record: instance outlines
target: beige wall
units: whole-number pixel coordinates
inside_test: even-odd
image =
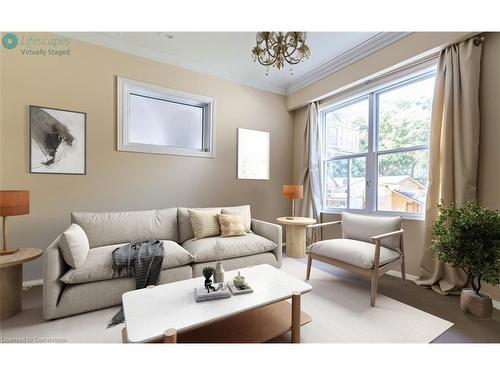
[[[481,87],[480,91],[481,123],[480,157],[478,182],[479,198],[482,205],[496,209],[500,209],[500,175],[499,171],[500,159],[500,107],[498,103],[500,96],[500,33],[486,33],[481,68]],[[405,243],[407,259],[407,272],[414,275],[419,275],[419,266],[422,253],[423,221],[415,220],[403,220],[403,226],[405,233]],[[294,110],[294,166],[293,175],[296,183],[299,175],[303,144],[305,123],[307,112],[305,107]],[[371,67],[364,61],[360,61],[356,75],[360,77],[369,75],[373,73]],[[344,70],[335,73],[340,77],[328,77],[328,81],[323,83],[319,82],[317,86],[327,90],[329,83],[343,80]],[[492,295],[496,300],[500,301],[500,286],[485,285],[484,290]],[[334,238],[340,234],[334,229],[324,229],[323,238]],[[324,214],[323,221],[331,221],[338,220],[338,215]],[[372,59],[373,55],[366,58],[365,60]],[[378,52],[383,55],[384,49]]]
[[[1,90],[1,189],[29,189],[31,193],[31,215],[12,217],[9,222],[10,244],[14,246],[44,248],[69,225],[70,212],[81,210],[132,210],[184,206],[230,205],[250,203],[253,217],[270,220],[289,212],[289,202],[281,198],[281,186],[292,179],[292,151],[289,146],[293,141],[292,115],[286,111],[285,97],[201,74],[73,40],[71,44],[71,55],[63,57],[42,57],[22,56],[18,48],[2,52],[0,65],[2,77]],[[116,97],[115,80],[117,75],[193,93],[214,97],[216,101],[216,159],[211,159],[122,152],[116,152]],[[37,175],[29,174],[28,108],[30,104],[87,112],[87,176]],[[236,179],[236,136],[238,127],[271,131],[271,181],[249,181]],[[43,262],[38,261],[25,265],[25,280],[41,278]]]

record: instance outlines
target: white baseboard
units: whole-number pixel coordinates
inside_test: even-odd
[[[390,270],[386,272],[386,274],[400,278],[402,277],[402,276],[401,272],[393,270]],[[406,273],[406,276],[407,280],[413,281],[417,280],[418,277],[414,275]],[[493,307],[498,310],[500,310],[500,301],[494,300],[496,299],[492,299]]]
[[[24,281],[22,287],[24,289],[28,289],[34,286],[38,286],[43,285],[43,279],[34,279],[36,280],[32,280]]]
[[[402,276],[401,272],[393,270],[390,270],[386,272],[386,274],[400,278],[402,278]],[[406,279],[412,281],[418,280],[417,279],[418,277],[414,275],[406,273]]]

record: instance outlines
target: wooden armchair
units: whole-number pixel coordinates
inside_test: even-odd
[[[403,239],[403,229],[401,229],[402,217],[380,217],[347,213],[342,212],[342,221],[331,222],[309,225],[308,228],[318,228],[338,224],[342,224],[342,238],[321,241],[311,244],[308,248],[309,255],[308,259],[306,279],[309,281],[313,259],[339,267],[367,277],[371,279],[371,306],[375,306],[378,283],[378,278],[390,269],[397,265],[401,265],[402,283],[406,282],[405,269],[405,263]]]

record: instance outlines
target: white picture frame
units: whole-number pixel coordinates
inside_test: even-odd
[[[237,179],[262,180],[270,180],[270,132],[242,128],[238,128],[237,143],[238,143],[237,158]]]
[[[163,154],[211,158],[215,158],[215,98],[183,92],[147,83],[121,77],[117,77],[117,150],[120,151]],[[137,126],[141,126],[136,117],[135,123],[130,123],[134,116],[132,105],[133,99],[139,97],[151,100],[151,111],[155,110],[153,103],[161,101],[175,105],[181,105],[201,109],[203,113],[200,125],[201,131],[199,148],[183,147],[170,144],[159,144],[155,141],[161,138],[160,134],[150,136],[155,142],[134,141],[131,136],[133,130],[137,133]],[[182,123],[177,123],[176,128],[182,127]],[[177,129],[178,133],[183,133],[183,129]],[[144,124],[148,124],[145,119]],[[144,102],[142,110],[144,111]]]

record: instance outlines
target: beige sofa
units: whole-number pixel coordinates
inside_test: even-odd
[[[277,267],[281,267],[282,243],[282,226],[250,218],[250,206],[226,207],[225,209],[241,209],[248,213],[247,220],[251,221],[251,232],[243,236],[231,237],[212,237],[195,240],[187,208],[170,208],[158,210],[123,212],[95,213],[80,212],[71,214],[71,221],[82,227],[88,237],[90,249],[88,256],[83,265],[75,269],[64,262],[59,246],[59,237],[49,246],[44,255],[43,315],[45,319],[53,319],[121,304],[122,294],[135,288],[135,279],[113,276],[111,257],[112,251],[121,245],[134,240],[156,239],[164,241],[165,254],[160,277],[160,284],[201,276],[202,267],[214,264],[220,256],[224,267],[228,270],[260,264],[270,264]]]

